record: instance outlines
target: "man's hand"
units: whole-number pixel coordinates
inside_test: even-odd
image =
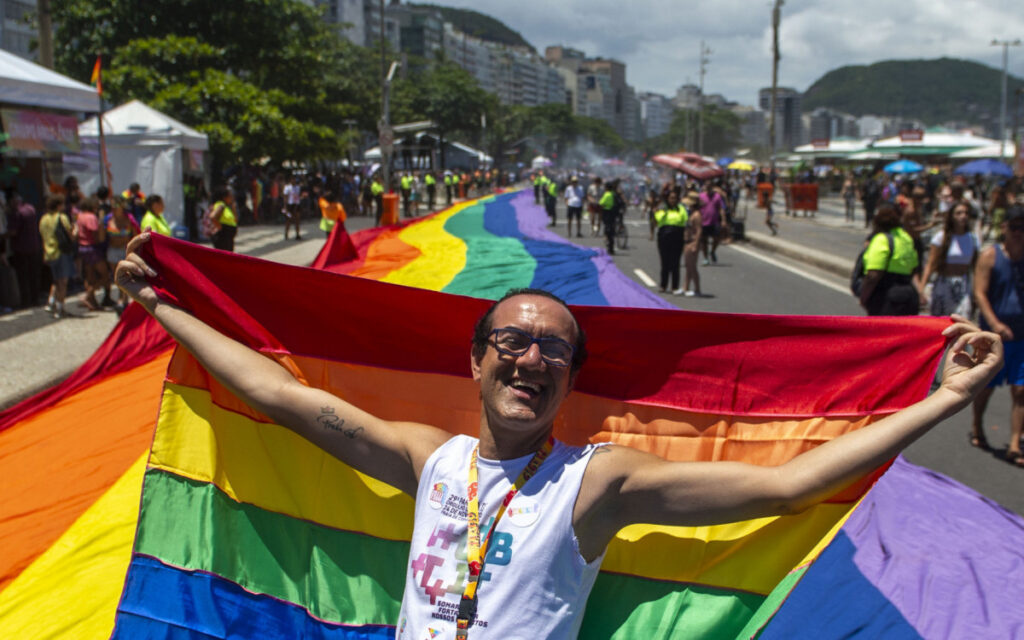
[[[133,299],[141,304],[151,312],[158,301],[158,296],[146,280],[147,277],[154,277],[158,274],[137,254],[137,250],[144,244],[150,241],[150,232],[145,232],[132,239],[128,245],[126,258],[117,264],[114,279],[115,283]]]
[[[968,402],[987,385],[1003,366],[1003,345],[999,334],[983,331],[962,316],[954,315],[950,317],[954,323],[943,331],[943,335],[953,341],[947,353],[945,360],[941,388],[953,392]]]

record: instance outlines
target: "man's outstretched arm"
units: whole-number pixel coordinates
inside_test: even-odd
[[[943,333],[954,342],[946,358],[942,386],[927,398],[877,422],[835,438],[779,466],[770,467],[734,462],[672,462],[626,447],[610,447],[605,455],[595,455],[589,466],[574,515],[581,548],[588,547],[593,558],[622,526],[635,523],[699,526],[800,512],[835,494],[890,459],[931,428],[964,408],[1002,367],[1002,344],[997,335],[981,331],[964,319],[954,316],[956,322]]]
[[[135,251],[149,239],[144,233],[129,244],[127,258],[118,264],[115,276],[117,284],[154,316],[175,340],[193,355],[211,375],[247,405],[309,440],[333,456],[364,473],[383,481],[411,495],[415,495],[419,475],[429,455],[449,438],[450,434],[431,426],[382,420],[325,391],[304,386],[282,366],[252,349],[220,333],[178,306],[160,299],[145,280],[146,275],[156,275]]]

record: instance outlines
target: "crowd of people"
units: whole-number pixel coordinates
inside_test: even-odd
[[[117,195],[105,186],[86,196],[73,175],[60,184],[51,186],[40,212],[13,187],[0,192],[0,288],[0,313],[37,306],[45,300],[45,311],[60,319],[68,314],[67,291],[82,291],[78,301],[85,310],[123,309],[123,298],[111,287],[113,267],[120,260],[130,239],[145,231],[210,243],[217,249],[233,251],[239,224],[284,223],[284,238],[302,239],[302,221],[315,221],[328,236],[335,224],[349,215],[373,215],[378,226],[383,221],[385,187],[380,169],[303,172],[267,171],[258,168],[239,170],[210,191],[200,176],[188,176],[183,186],[184,218],[174,226],[164,214],[165,200],[158,194],[144,194],[137,183]],[[402,216],[415,217],[462,198],[477,197],[509,184],[516,174],[486,169],[471,171],[398,171],[391,177],[391,190],[401,198]]]
[[[565,207],[567,237],[583,237],[584,222],[592,237],[604,236],[608,253],[615,256],[618,236],[624,232],[623,222],[631,206],[648,222],[650,241],[657,239],[661,268],[659,292],[692,297],[702,297],[698,265],[702,256],[704,267],[718,262],[717,251],[720,243],[731,241],[735,210],[747,184],[738,173],[703,181],[693,180],[680,173],[649,167],[642,170],[633,170],[604,175],[589,172],[585,168],[563,171],[548,169],[536,170],[529,178],[536,204],[544,205],[553,228],[558,225],[558,203],[563,202]],[[681,260],[685,270],[684,282],[680,284]]]
[[[995,182],[986,181],[979,176],[972,181],[939,173],[901,180],[885,174],[865,177],[858,182],[849,174],[844,181],[842,193],[844,200],[861,200],[866,224],[871,227],[862,256],[863,280],[858,300],[869,315],[917,315],[921,313],[943,317],[954,314],[971,319],[976,317],[983,328],[1001,335],[1005,346],[1005,366],[993,383],[975,398],[970,444],[980,448],[989,449],[982,420],[994,387],[1009,383],[1011,390],[1011,437],[1006,459],[1017,466],[1024,466],[1020,441],[1024,428],[1024,186],[1019,178]],[[848,208],[848,219],[854,221],[855,205]]]

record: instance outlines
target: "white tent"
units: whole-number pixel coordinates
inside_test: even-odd
[[[98,112],[100,107],[96,89],[0,49],[0,103],[78,112]]]
[[[950,158],[957,159],[996,158],[1000,158],[1001,152],[1000,146],[997,142],[996,144],[976,147],[950,154]],[[1003,159],[1013,158],[1016,157],[1016,146],[1012,141],[1006,143],[1003,155]]]
[[[184,155],[200,154],[208,149],[208,136],[134,99],[103,114],[103,131],[113,180],[112,189],[115,193],[125,190],[132,182],[137,182],[144,193],[162,195],[165,205],[165,215],[172,224],[183,221],[184,209],[182,182],[184,168],[189,160]],[[79,125],[79,135],[84,144],[99,144],[99,119],[94,117]],[[99,171],[79,181],[84,192],[89,193],[99,186]]]

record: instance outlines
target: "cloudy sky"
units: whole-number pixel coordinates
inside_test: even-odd
[[[755,104],[758,89],[771,84],[771,1],[767,0],[511,0],[433,0],[439,4],[470,8],[495,17],[519,32],[542,54],[545,47],[556,43],[581,49],[588,55],[615,58],[627,63],[627,82],[641,91],[654,91],[672,96],[681,84],[699,81],[699,45],[702,38],[712,50],[705,80],[705,90],[745,104]],[[866,64],[887,59],[932,59],[944,56],[969,59],[1002,69],[1002,48],[989,45],[994,38],[1002,40],[1024,39],[1024,4],[1019,0],[897,0],[786,0],[782,9],[780,83],[802,91],[829,70],[849,64]],[[1010,47],[1009,72],[1024,78],[1024,46]]]

